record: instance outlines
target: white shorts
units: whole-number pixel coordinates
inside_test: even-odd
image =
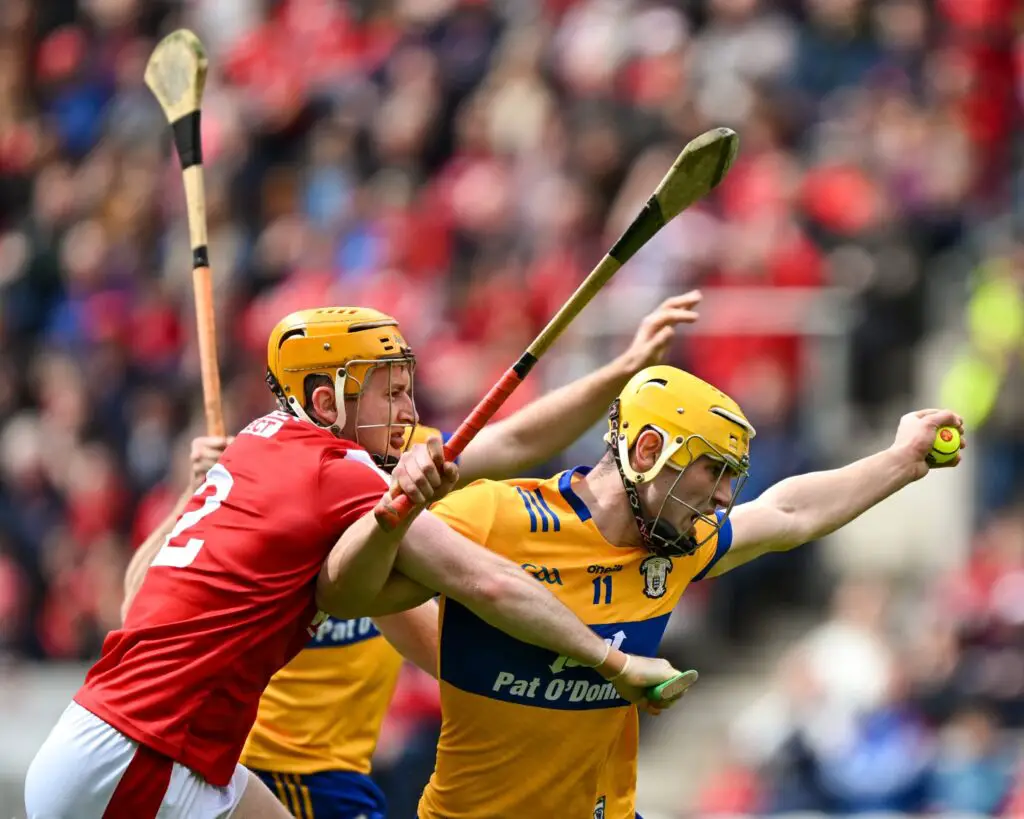
[[[212,786],[191,770],[135,742],[78,704],[72,701],[30,764],[25,783],[25,801],[29,819],[186,819],[227,819],[241,799],[249,777],[247,770],[238,764],[230,783],[224,787]]]

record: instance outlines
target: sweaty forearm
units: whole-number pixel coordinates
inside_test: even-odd
[[[914,481],[913,469],[907,461],[890,450],[885,450],[837,469],[800,475],[781,481],[763,494],[759,502],[771,504],[789,517],[792,522],[792,531],[785,546],[816,540],[846,525],[869,509]]]
[[[381,590],[370,604],[362,606],[360,616],[378,617],[403,613],[422,605],[434,597],[435,593],[403,575],[395,569],[390,575]]]
[[[374,612],[374,603],[386,585],[392,573],[399,544],[413,518],[408,519],[394,530],[386,531],[380,527],[372,511],[360,518],[347,529],[331,551],[321,571],[317,585],[317,603],[320,609],[336,617],[344,618],[364,616]]]
[[[522,641],[545,648],[589,666],[598,665],[607,654],[607,644],[539,583],[513,563],[462,537],[431,514],[422,514],[413,525],[398,552],[395,565],[406,576],[463,604],[486,622]]]
[[[124,598],[121,609],[121,618],[123,623],[131,603],[142,584],[149,567],[187,505],[194,492],[189,487],[178,500],[172,511],[135,551],[126,569],[124,581]]]
[[[531,576],[514,564],[509,563],[496,570],[495,579],[499,580],[498,591],[493,594],[478,594],[471,587],[465,595],[462,589],[452,596],[462,602],[482,620],[522,641],[545,648],[587,666],[597,665],[605,657],[607,646],[604,640],[583,623],[563,604]]]

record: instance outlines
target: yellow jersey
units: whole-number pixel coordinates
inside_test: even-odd
[[[637,710],[618,696],[613,686],[593,671],[543,649],[519,641],[490,626],[452,599],[442,599],[440,613],[440,679],[443,720],[435,771],[419,803],[419,819],[520,819],[526,815],[563,819],[634,819]],[[616,648],[640,655],[655,656],[671,612],[690,581],[703,575],[728,549],[732,536],[729,521],[691,556],[671,559],[651,554],[646,548],[621,548],[604,539],[572,483],[585,468],[577,468],[547,480],[479,481],[441,500],[431,511],[466,537],[517,562]]]
[[[289,774],[310,774],[330,770],[342,770],[368,774],[379,731],[397,682],[402,659],[368,618],[341,620],[329,617],[321,623],[307,646],[272,678],[260,701],[257,718],[242,753],[241,763],[251,768]]]
[[[396,687],[402,659],[368,618],[341,620],[329,617],[323,621],[306,647],[272,678],[261,699],[256,721],[241,755],[242,764],[258,770],[291,774],[312,774],[327,771],[348,771],[368,775],[381,726]],[[412,439],[416,443],[441,434],[436,428],[417,426]]]
[[[639,720],[635,707],[631,717],[625,721],[602,773],[599,788],[599,796],[595,807],[594,816],[598,819],[633,819],[640,816],[636,811],[636,789],[638,766],[639,742]]]

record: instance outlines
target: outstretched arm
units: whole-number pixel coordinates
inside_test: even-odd
[[[191,470],[191,480],[188,487],[180,497],[172,510],[160,524],[135,551],[126,569],[124,581],[124,598],[121,608],[121,620],[124,621],[131,603],[141,586],[150,565],[187,505],[195,490],[202,484],[206,472],[213,466],[232,439],[216,437],[198,437],[191,442],[190,454]]]
[[[695,310],[702,297],[699,291],[692,291],[668,299],[643,319],[630,346],[622,355],[598,370],[539,398],[504,420],[486,425],[466,448],[459,460],[461,485],[483,478],[505,478],[544,461],[570,445],[602,418],[629,378],[641,369],[660,362],[676,332],[676,324],[696,322],[699,316]]]
[[[939,427],[948,425],[960,428],[961,446],[965,446],[962,419],[952,411],[928,409],[909,414],[902,418],[893,445],[887,449],[837,469],[795,476],[782,481],[767,490],[757,500],[736,506],[731,515],[733,535],[731,548],[708,575],[717,576],[770,551],[784,551],[834,532],[907,485],[925,476],[931,468],[953,467],[959,463],[959,456],[950,463],[932,467],[926,460]]]

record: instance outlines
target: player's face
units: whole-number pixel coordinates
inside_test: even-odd
[[[717,510],[730,507],[733,496],[733,488],[737,475],[724,463],[702,455],[682,472],[668,464],[649,487],[648,509],[654,512],[661,509],[660,517],[684,535],[692,529],[700,514],[711,518]]]
[[[361,397],[358,401],[350,399],[346,401],[349,417],[354,419],[355,440],[371,454],[398,457],[404,449],[407,428],[417,422],[412,390],[412,375],[407,364],[384,364],[373,369],[368,378]]]

